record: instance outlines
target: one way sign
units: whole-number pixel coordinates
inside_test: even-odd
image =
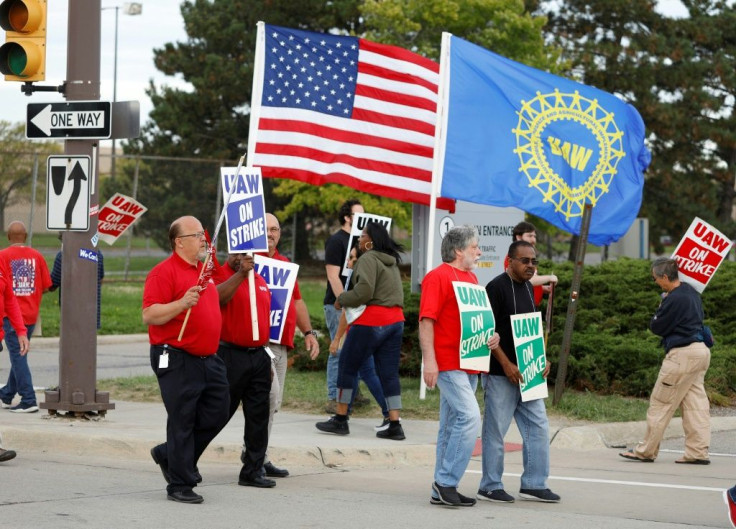
[[[71,102],[51,103],[31,103],[27,105],[26,137],[30,139],[61,138],[74,139],[105,139],[111,137],[111,103],[99,101],[75,101]]]
[[[60,155],[56,156],[49,156],[47,164],[47,230],[52,231],[66,230],[75,231],[85,231],[89,230],[90,214],[90,178],[91,158],[87,156],[73,156]]]

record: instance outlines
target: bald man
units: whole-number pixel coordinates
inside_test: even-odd
[[[25,245],[27,238],[27,229],[21,221],[12,221],[8,227],[7,236],[11,246],[0,252],[0,260],[7,274],[22,317],[22,329],[18,329],[13,324],[8,306],[3,314],[3,329],[11,366],[6,385],[0,389],[0,405],[16,413],[30,413],[39,411],[27,357],[28,343],[37,322],[42,296],[51,286],[51,279],[45,259],[39,252]],[[12,402],[17,392],[22,399],[13,407]]]
[[[203,497],[192,490],[201,479],[197,470],[197,462],[202,453],[229,419],[230,396],[225,364],[217,355],[222,319],[218,292],[211,278],[200,281],[207,248],[203,228],[199,220],[191,216],[185,216],[173,221],[168,234],[173,255],[154,267],[147,276],[143,294],[143,321],[149,327],[150,359],[152,368],[157,377],[163,402],[167,412],[166,442],[151,448],[153,461],[159,465],[167,484],[167,499],[181,503],[202,503]],[[191,308],[185,331],[181,333],[183,322]]]

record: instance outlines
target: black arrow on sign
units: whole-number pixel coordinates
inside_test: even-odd
[[[73,190],[65,211],[65,223],[67,226],[72,224],[72,214],[80,193],[82,180],[87,180],[85,173],[81,166],[79,161],[77,161],[72,171],[67,180],[73,181]]]

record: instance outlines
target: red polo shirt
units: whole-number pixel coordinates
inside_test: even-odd
[[[251,347],[266,346],[269,340],[270,322],[270,311],[271,295],[264,279],[259,274],[254,273],[259,339],[254,341],[252,330],[249,285],[247,280],[242,282],[231,299],[226,305],[221,307],[222,316],[221,333],[221,340],[242,347]],[[217,285],[224,282],[237,272],[226,263],[212,275]]]
[[[219,346],[219,333],[222,323],[222,319],[219,308],[219,297],[214,284],[211,279],[208,286],[201,292],[199,301],[192,309],[181,342],[178,338],[187,310],[183,309],[179,314],[163,325],[149,325],[149,340],[152,345],[168,344],[198,356],[207,356],[216,353]],[[196,285],[203,265],[200,261],[195,266],[188,263],[174,252],[170,257],[157,265],[150,271],[146,279],[143,295],[143,308],[156,304],[165,304],[180,299],[188,289]]]

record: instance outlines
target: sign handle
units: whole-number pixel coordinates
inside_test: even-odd
[[[553,309],[554,295],[556,283],[551,283],[550,291],[549,293],[545,316],[545,327],[544,340],[545,352],[547,349],[548,337],[551,332],[552,328],[552,315]]]
[[[179,334],[177,340],[181,341],[187,325],[190,315],[191,315],[192,307],[189,307],[186,314]],[[208,265],[211,258],[211,254],[212,253],[208,252],[198,279],[198,283],[202,277]]]

